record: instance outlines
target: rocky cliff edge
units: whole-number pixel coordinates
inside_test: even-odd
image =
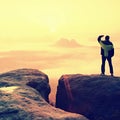
[[[119,120],[120,118],[120,77],[103,76],[97,75],[86,75],[76,74],[70,75],[72,74],[68,75],[63,75],[59,80],[58,86],[57,88],[56,103],[56,107],[60,108],[67,111],[72,112],[78,113],[83,115],[87,117],[88,119],[93,120]]]
[[[12,71],[0,75],[0,120],[87,120],[87,118],[86,118],[81,115],[69,113],[51,106],[52,105],[48,104],[49,101],[48,96],[50,92],[50,89],[48,76],[41,72],[37,70],[33,69],[20,69]]]

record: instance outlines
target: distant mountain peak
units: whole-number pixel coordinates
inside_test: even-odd
[[[71,48],[80,47],[81,46],[75,39],[71,39],[71,40],[64,38],[62,38],[56,42],[55,45],[57,47],[62,47]]]

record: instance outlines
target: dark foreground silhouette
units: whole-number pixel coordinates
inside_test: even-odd
[[[64,75],[59,79],[59,83],[57,88],[56,103],[56,107],[60,108],[64,110],[81,114],[87,117],[88,119],[93,120],[120,120],[120,77],[103,76],[97,75],[85,75],[76,74],[72,75]]]
[[[89,120],[81,115],[70,113],[56,108],[52,106],[45,101],[49,101],[48,98],[48,96],[50,92],[49,80],[47,75],[37,70],[31,69],[18,69],[20,70],[16,70],[5,73],[0,75],[0,120]]]

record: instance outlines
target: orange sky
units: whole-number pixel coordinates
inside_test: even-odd
[[[71,73],[95,74],[100,73],[100,64],[101,64],[99,52],[99,46],[96,40],[99,34],[109,34],[111,37],[111,41],[113,42],[116,49],[116,53],[113,61],[116,75],[120,75],[118,66],[120,45],[117,43],[120,39],[119,33],[120,29],[120,13],[119,15],[120,7],[120,0],[110,0],[112,1],[104,0],[94,0],[90,1],[86,0],[28,0],[4,0],[0,2],[0,64],[0,72],[5,72],[14,69],[26,67],[31,68],[35,68],[40,70],[46,73],[51,77],[55,77],[59,78],[62,74]]]

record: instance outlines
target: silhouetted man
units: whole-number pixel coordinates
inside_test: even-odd
[[[105,35],[101,35],[98,37],[98,41],[101,46],[101,52],[102,60],[101,71],[101,75],[104,75],[105,73],[105,61],[107,60],[108,61],[110,70],[111,76],[113,76],[113,69],[112,62],[112,58],[114,55],[114,49],[113,44],[109,39],[111,38],[109,36],[105,36],[105,40],[104,41],[100,39]]]

